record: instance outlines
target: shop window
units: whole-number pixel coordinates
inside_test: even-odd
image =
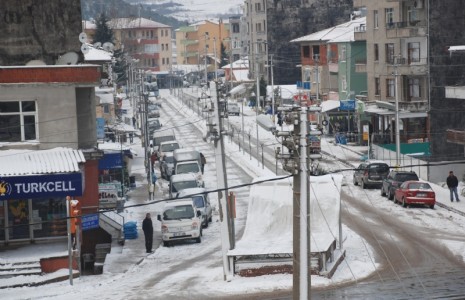
[[[10,199],[8,202],[8,217],[9,237],[11,240],[20,239],[25,239],[29,238],[29,215],[28,200],[19,200]]]
[[[47,199],[32,199],[32,212],[31,216],[33,225],[32,226],[34,238],[44,237],[65,236],[67,235],[66,204],[64,198],[51,198]]]
[[[18,142],[30,140],[35,140],[37,137],[37,128],[36,101],[2,101],[0,104],[0,142]]]

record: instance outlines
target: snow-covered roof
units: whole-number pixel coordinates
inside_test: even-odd
[[[97,96],[100,100],[99,104],[113,104],[114,102],[114,97],[112,93],[96,93],[96,98]]]
[[[330,42],[345,42],[354,41],[354,29],[361,26],[362,24],[366,24],[366,17],[363,17],[326,29],[292,40],[290,42],[315,42],[319,41]]]
[[[336,109],[338,109],[340,106],[340,101],[338,100],[326,100],[321,102],[322,112],[325,112],[330,111]]]
[[[95,48],[93,45],[87,44],[89,51],[86,53],[84,53],[84,59],[86,62],[103,61],[112,61],[113,54],[110,52],[106,51],[102,49]]]
[[[233,72],[233,76],[235,80],[236,81],[241,82],[248,81],[252,81],[248,78],[249,70],[247,69],[239,70],[235,70],[234,68]]]
[[[231,64],[228,64],[222,67],[222,69],[248,69],[249,67],[249,62],[247,58],[243,58],[245,59],[240,59],[233,62],[231,67]]]
[[[465,45],[458,45],[454,46],[449,46],[449,47],[448,51],[452,52],[457,51],[465,51]]]
[[[115,29],[122,29],[143,28],[170,28],[172,27],[158,22],[143,18],[117,18],[110,20],[108,23],[110,28]]]
[[[0,176],[15,176],[39,174],[43,174],[75,172],[80,172],[79,164],[86,161],[82,151],[69,148],[61,147],[47,150],[4,150],[0,151]]]

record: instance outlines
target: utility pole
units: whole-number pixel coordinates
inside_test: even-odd
[[[319,54],[315,54],[314,59],[314,60],[316,64],[316,82],[317,86],[316,97],[316,101],[319,105],[319,96],[320,90],[320,82],[319,65]]]
[[[259,73],[258,52],[258,42],[256,42],[256,56],[255,60],[256,84],[256,117],[257,119],[259,113],[260,103],[260,94]],[[256,146],[257,150],[257,159],[258,165],[260,165],[259,154],[259,133],[258,122],[256,118],[256,131],[257,142]]]
[[[395,75],[395,128],[396,126],[395,131],[396,153],[396,167],[400,167],[400,138],[399,117],[399,103],[398,82],[398,75],[399,77],[398,70],[397,58],[396,56],[394,64],[395,70],[394,77]]]
[[[300,161],[300,167],[299,171],[300,177],[300,211],[299,254],[300,265],[299,276],[299,299],[304,300],[309,299],[308,295],[309,288],[311,285],[310,278],[308,274],[309,268],[308,260],[309,256],[308,241],[309,241],[308,237],[307,228],[309,233],[310,230],[309,223],[307,223],[307,215],[309,219],[308,200],[307,186],[309,185],[309,179],[307,176],[308,171],[307,166],[307,111],[307,107],[301,107],[300,118],[300,143],[299,147]]]
[[[205,33],[205,59],[204,57],[205,61],[205,83],[208,84],[208,77],[207,64],[208,46],[207,42],[208,38],[208,33]]]
[[[271,74],[272,92],[272,120],[274,124],[275,122],[275,100],[274,83],[273,66],[273,54],[271,54],[271,59],[270,57],[271,65]]]
[[[210,82],[211,97],[213,98],[213,102],[216,106],[214,109],[214,124],[215,128],[212,133],[215,147],[215,157],[216,163],[218,196],[220,212],[222,249],[223,263],[223,272],[225,281],[230,281],[233,275],[234,266],[233,258],[227,256],[227,252],[232,249],[234,237],[231,231],[231,222],[234,221],[230,218],[228,202],[227,177],[225,163],[224,146],[223,135],[221,114],[217,89],[217,82]]]
[[[217,74],[217,63],[216,42],[216,37],[213,38],[214,44],[213,42],[214,54],[214,59],[215,61],[214,60],[215,71],[214,69],[215,75],[215,81],[216,83],[218,79]]]

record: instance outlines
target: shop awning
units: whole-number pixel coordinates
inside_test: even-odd
[[[46,174],[80,172],[79,164],[86,162],[82,151],[69,148],[61,147],[47,150],[4,150],[0,151],[0,176],[14,176]]]

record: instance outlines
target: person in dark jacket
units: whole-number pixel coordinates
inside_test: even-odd
[[[153,226],[150,213],[147,213],[146,216],[147,217],[143,220],[142,227],[144,233],[145,239],[146,253],[153,253],[152,249],[153,237]]]
[[[201,162],[201,171],[203,175],[204,173],[204,167],[206,163],[206,159],[204,155],[200,152]]]
[[[460,201],[458,195],[457,189],[458,185],[458,180],[456,176],[454,175],[453,171],[450,171],[446,181],[448,187],[450,191],[450,199],[452,203],[453,201],[453,197],[455,193],[455,196],[457,202],[459,202]]]

